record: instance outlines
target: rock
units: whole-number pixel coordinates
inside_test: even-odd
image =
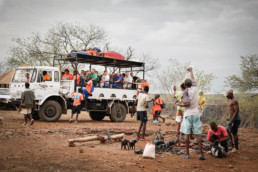
[[[231,168],[232,168],[234,167],[230,164],[226,167]]]
[[[166,126],[170,126],[171,124],[171,122],[166,122],[165,124]]]

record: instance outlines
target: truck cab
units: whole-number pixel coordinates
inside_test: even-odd
[[[65,97],[69,97],[70,87],[73,87],[73,81],[69,81],[69,89],[64,90],[61,85],[63,82],[60,81],[61,77],[59,69],[57,67],[41,66],[34,66],[32,67],[21,67],[17,68],[15,72],[12,80],[10,84],[10,90],[11,98],[18,100],[21,99],[21,94],[24,90],[26,81],[30,83],[30,89],[34,92],[36,99],[37,105],[33,115],[34,118],[38,119],[40,118],[46,121],[55,121],[59,119],[62,113],[66,113],[66,108],[67,110],[66,104]],[[48,80],[43,80],[44,77],[42,72],[46,72],[50,79]],[[59,94],[64,92],[67,94]]]

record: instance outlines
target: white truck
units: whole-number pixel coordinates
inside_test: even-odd
[[[67,114],[67,109],[71,109],[72,107],[73,100],[71,96],[75,89],[74,80],[61,80],[61,73],[57,67],[41,66],[35,66],[31,67],[21,67],[17,68],[10,85],[11,98],[18,100],[21,98],[21,94],[25,87],[25,82],[30,82],[30,87],[34,92],[36,97],[37,105],[32,116],[36,119],[39,119],[50,122],[59,120],[62,114]],[[91,96],[87,99],[87,109],[92,120],[102,120],[105,116],[109,116],[111,121],[116,122],[123,122],[127,113],[135,112],[135,105],[134,105],[137,89],[108,88],[94,87],[94,91]],[[90,63],[90,69],[92,65],[101,65],[107,67],[111,66],[117,69],[126,69],[130,68],[131,72],[133,67],[137,67],[138,71],[142,71],[144,77],[144,63],[114,59],[103,57],[85,55],[87,56],[83,56],[73,57],[65,59],[66,63],[68,61],[76,64],[76,71],[78,63]],[[51,81],[43,81],[43,71],[46,71],[50,77]],[[80,88],[78,85],[76,89]]]

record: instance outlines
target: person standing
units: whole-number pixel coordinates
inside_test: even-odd
[[[32,109],[34,106],[35,95],[33,91],[30,88],[29,90],[30,85],[27,81],[25,84],[25,89],[22,93],[21,98],[21,104],[22,108],[20,112],[20,113],[24,114],[24,118],[25,122],[24,125],[27,125],[27,119],[31,120],[30,121],[30,125],[33,125],[34,121],[33,117],[32,119],[32,113],[31,115]]]
[[[158,118],[160,118],[164,121],[162,122],[165,123],[165,118],[164,118],[160,116],[161,114],[162,108],[161,106],[163,103],[162,99],[161,99],[159,94],[156,94],[154,99],[153,100],[153,117],[154,115],[153,119],[158,122]]]
[[[76,114],[76,119],[74,123],[78,123],[78,117],[81,111],[81,101],[83,100],[82,89],[80,88],[79,87],[78,92],[70,94],[72,95],[70,96],[72,96],[74,100],[72,110],[71,119],[69,121],[70,124],[73,120],[73,116],[76,112],[77,116]]]
[[[202,116],[205,102],[206,100],[204,96],[202,95],[205,94],[201,91],[199,94],[198,99],[198,108],[202,119]]]
[[[148,102],[150,102],[149,95],[148,96],[149,87],[147,86],[145,87],[144,88],[143,93],[139,93],[139,89],[137,92],[137,101],[138,99],[137,108],[137,120],[140,121],[141,121],[140,124],[139,129],[137,134],[137,138],[140,139],[140,138],[144,140],[146,128],[146,126],[148,119],[147,114]],[[143,129],[142,136],[141,138],[140,134],[142,128]]]
[[[226,126],[228,133],[229,133],[232,145],[233,148],[231,152],[238,152],[238,129],[241,122],[241,119],[239,115],[239,104],[237,99],[235,99],[233,92],[233,90],[228,90],[224,96],[225,96],[230,100],[229,111],[229,117],[228,122],[229,120],[227,127]],[[232,137],[231,134],[233,135],[234,143],[234,145],[232,141]]]
[[[86,85],[86,89],[83,89],[82,91],[85,98],[85,108],[82,109],[85,111],[87,110],[87,100],[89,96],[92,96],[92,93],[94,89],[93,82],[90,76],[88,76]]]
[[[177,128],[177,141],[179,145],[181,143],[179,143],[180,141],[180,129],[183,118],[184,112],[184,107],[177,106],[176,120]],[[177,91],[176,88],[176,86],[174,86],[174,98],[176,98],[177,102],[183,103],[183,93],[185,89],[185,86],[183,82],[180,86],[181,88],[182,89]]]
[[[74,74],[73,79],[75,83],[75,85],[80,85],[80,76],[77,71],[74,71]]]
[[[191,67],[187,69],[190,73],[190,78],[192,79],[186,79],[184,82],[185,88],[186,88],[183,93],[183,103],[178,103],[178,106],[185,107],[184,113],[184,117],[180,130],[181,133],[185,134],[185,141],[186,153],[183,157],[186,159],[190,159],[189,152],[189,139],[191,131],[191,128],[193,128],[193,132],[197,137],[198,145],[201,156],[200,154],[199,159],[201,160],[205,160],[205,158],[202,149],[202,142],[201,137],[202,131],[202,127],[200,119],[200,116],[198,108],[198,89],[196,86],[196,82],[194,81],[194,77],[193,72]]]
[[[91,79],[93,82],[94,87],[98,85],[97,84],[98,74],[97,74],[95,69],[92,69],[92,70],[91,74],[88,75],[92,78]]]

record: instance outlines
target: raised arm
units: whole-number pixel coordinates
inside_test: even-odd
[[[192,67],[189,67],[188,70],[190,73],[190,78],[193,82],[194,81],[194,77],[192,69]]]

